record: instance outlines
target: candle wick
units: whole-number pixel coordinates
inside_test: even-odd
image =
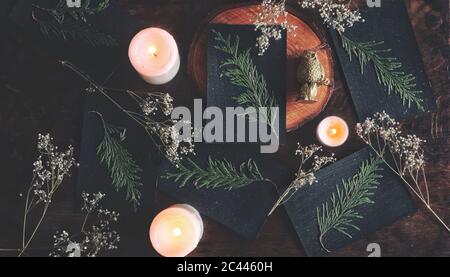
[[[157,57],[158,54],[157,51],[156,47],[152,46],[150,48],[149,46],[148,52],[152,58]]]

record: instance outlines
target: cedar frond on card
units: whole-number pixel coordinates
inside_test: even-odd
[[[239,35],[232,39],[230,35],[224,37],[220,32],[213,30],[217,44],[214,48],[228,55],[227,59],[221,62],[220,66],[223,76],[227,77],[232,84],[243,89],[239,95],[233,98],[238,104],[247,107],[253,107],[257,109],[264,107],[268,109],[267,113],[263,113],[262,118],[260,116],[259,120],[266,123],[273,128],[275,117],[270,108],[279,106],[273,92],[269,92],[265,78],[258,70],[251,57],[251,47],[242,51],[239,50],[240,40]]]
[[[333,193],[329,201],[322,204],[321,208],[317,208],[317,218],[320,234],[319,241],[324,250],[331,252],[325,247],[324,238],[332,229],[352,239],[351,230],[359,231],[360,229],[354,221],[356,219],[362,219],[363,217],[356,209],[363,205],[370,205],[374,203],[371,198],[378,187],[379,181],[383,176],[378,173],[382,169],[380,166],[382,162],[381,159],[372,158],[362,163],[358,173],[346,181],[343,180],[341,186],[336,186],[336,193]]]
[[[262,176],[256,163],[250,159],[248,161],[241,163],[237,169],[231,162],[226,159],[217,160],[210,157],[209,156],[207,165],[205,169],[189,158],[185,164],[179,164],[177,168],[174,169],[174,172],[169,172],[161,177],[165,179],[172,179],[184,186],[189,183],[192,183],[197,189],[204,188],[224,188],[228,190],[236,189],[244,187],[258,181],[269,181]]]
[[[361,68],[361,74],[364,74],[364,67],[371,62],[376,73],[377,79],[380,84],[387,88],[387,92],[389,95],[393,92],[397,93],[400,97],[404,106],[411,108],[411,105],[415,105],[418,110],[424,111],[422,95],[422,91],[417,89],[416,79],[412,74],[408,74],[402,71],[403,64],[395,57],[386,57],[385,54],[391,52],[391,49],[379,49],[385,42],[358,42],[354,41],[340,33],[342,46],[347,53],[351,61],[354,54],[357,58]]]
[[[142,170],[137,164],[130,153],[123,144],[126,138],[126,129],[111,125],[106,123],[100,113],[94,112],[100,116],[102,122],[104,133],[103,139],[97,148],[97,154],[101,164],[107,167],[115,190],[118,191],[125,190],[126,194],[126,199],[136,211],[140,205],[141,191],[142,186],[140,174]]]

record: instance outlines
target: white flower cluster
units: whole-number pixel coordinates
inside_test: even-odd
[[[398,165],[398,170],[403,174],[408,173],[416,173],[421,171],[425,167],[424,153],[422,146],[425,141],[414,135],[404,135],[395,119],[392,118],[384,111],[380,113],[376,113],[372,118],[368,118],[361,124],[357,124],[356,129],[357,135],[365,142],[370,145],[381,153],[389,151],[396,157],[396,165]]]
[[[313,172],[305,172],[302,170],[300,170],[300,174],[297,174],[296,178],[294,180],[291,185],[297,190],[307,185],[313,185],[316,181],[317,183],[316,178]]]
[[[141,103],[139,103],[143,113],[147,116],[153,115],[157,114],[155,113],[160,110],[165,116],[170,116],[173,110],[173,98],[167,93],[152,93],[147,96],[147,98],[143,99],[142,99]]]
[[[273,39],[278,40],[282,38],[282,31],[286,30],[289,32],[295,31],[298,27],[288,23],[288,12],[286,11],[285,0],[263,0],[260,6],[260,10],[258,14],[254,23],[255,27],[255,31],[260,31],[261,33],[257,39],[256,45],[259,49],[259,55],[261,56],[266,52],[270,45],[270,40]]]
[[[101,193],[98,193],[91,195],[87,193],[82,194],[83,205],[82,210],[86,213],[84,222],[81,228],[81,234],[76,237],[71,237],[67,231],[58,232],[53,236],[54,242],[53,246],[54,250],[49,255],[53,257],[66,257],[71,254],[68,249],[70,245],[75,245],[79,246],[81,256],[86,257],[95,257],[105,251],[113,250],[117,249],[120,239],[119,234],[113,229],[113,225],[118,221],[119,214],[115,212],[100,208],[99,204],[105,195]],[[89,229],[84,226],[88,220],[90,215],[94,213],[97,215]],[[75,242],[76,239],[82,242]]]
[[[315,174],[319,170],[328,164],[336,161],[333,153],[331,156],[327,156],[316,154],[322,151],[322,147],[313,144],[308,146],[303,146],[298,142],[298,147],[296,151],[295,150],[295,155],[299,157],[300,161],[300,165],[295,178],[284,192],[279,198],[268,215],[272,214],[275,209],[279,206],[285,203],[300,189],[308,185],[312,185],[317,182]]]
[[[175,126],[180,121],[172,120],[172,124],[154,124],[149,126],[149,129],[155,134],[157,134],[161,143],[159,146],[161,151],[165,154],[166,158],[174,164],[177,165],[181,161],[182,157],[191,154],[195,154],[195,149],[193,141],[193,135],[191,135],[185,139],[184,139]],[[186,126],[191,126],[191,122],[185,120],[181,123]]]
[[[303,0],[298,2],[302,8],[311,8],[313,9],[317,8],[324,23],[328,26],[340,32],[345,32],[346,28],[350,28],[357,22],[365,22],[358,10],[351,10],[348,5],[338,1],[330,0]]]
[[[39,134],[38,139],[37,147],[39,154],[37,159],[33,164],[33,174],[32,190],[36,198],[34,204],[42,203],[50,203],[53,195],[66,176],[70,175],[71,166],[77,165],[74,158],[74,148],[70,145],[66,151],[60,152],[57,146],[54,145],[52,137],[48,134],[45,135]]]
[[[298,147],[294,155],[300,156],[300,166],[295,179],[291,185],[296,190],[300,189],[306,185],[313,185],[316,181],[315,173],[326,165],[332,163],[336,161],[333,153],[332,156],[321,156],[317,154],[317,153],[322,151],[322,147],[313,144],[308,146],[303,146],[298,142]],[[303,169],[309,164],[310,166],[309,170]]]
[[[191,153],[195,154],[194,151],[194,145],[192,136],[183,140],[182,137],[175,127],[178,122],[179,121],[166,118],[172,115],[173,107],[173,97],[166,93],[148,93],[146,98],[141,97],[139,94],[132,91],[127,91],[130,96],[138,103],[141,108],[143,115],[135,115],[134,113],[130,113],[149,133],[158,138],[153,140],[158,148],[165,157],[174,164],[176,165],[181,161],[183,157]],[[189,126],[190,126],[190,122],[182,122]],[[160,114],[156,113],[160,110]]]
[[[91,198],[91,196],[89,193],[83,192],[81,195],[81,197],[83,201],[82,211],[87,213],[88,214],[98,208],[99,204],[103,199],[105,196],[106,195],[100,192],[93,194]]]

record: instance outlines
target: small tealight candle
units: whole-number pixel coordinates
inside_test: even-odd
[[[324,145],[330,147],[337,147],[343,145],[347,141],[349,134],[349,129],[347,124],[342,118],[335,116],[331,116],[326,118],[321,121],[317,128],[317,136],[320,142]]]
[[[161,255],[165,257],[184,257],[193,251],[197,246],[203,234],[203,222],[197,210],[191,206],[186,204],[179,204],[170,207],[164,210],[157,215],[152,222],[150,229],[150,240],[155,250]]]
[[[180,67],[180,58],[177,45],[172,35],[160,28],[148,28],[139,32],[132,40],[129,47],[129,58],[132,65],[145,81],[151,84],[156,85],[164,84],[172,80],[178,72]]]

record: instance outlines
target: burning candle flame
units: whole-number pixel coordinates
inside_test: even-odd
[[[172,234],[176,237],[177,237],[181,236],[182,232],[180,228],[179,227],[175,227],[174,229],[173,227]]]
[[[329,130],[329,135],[332,136],[336,135],[337,133],[337,132],[336,128],[333,128]]]
[[[157,55],[157,50],[155,46],[150,46],[148,49],[148,53],[149,53],[151,57],[156,57]]]

